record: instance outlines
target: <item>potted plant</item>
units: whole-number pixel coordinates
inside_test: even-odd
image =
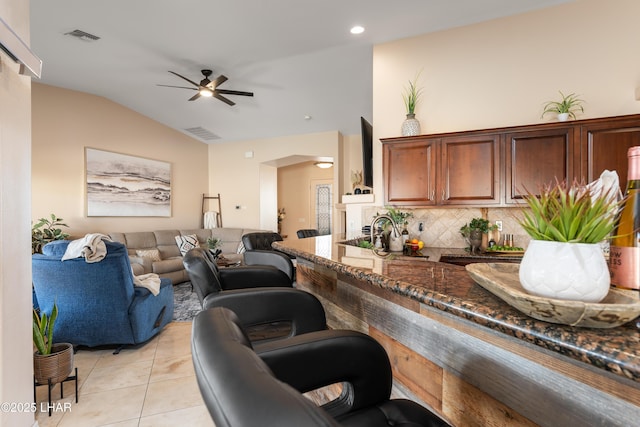
[[[526,250],[519,269],[520,281],[524,289],[533,294],[553,298],[591,302],[599,302],[607,295],[610,283],[610,277],[604,253],[599,243],[606,239],[614,229],[621,202],[616,199],[617,189],[613,188],[596,194],[587,186],[574,182],[570,185],[564,182],[543,186],[538,196],[528,193],[524,198],[529,209],[524,211],[521,226],[533,239]]]
[[[41,253],[42,248],[45,244],[55,240],[63,240],[69,237],[68,233],[63,232],[61,228],[55,228],[58,227],[69,227],[63,222],[63,218],[58,218],[55,214],[51,214],[50,218],[40,218],[36,224],[32,225],[32,253]]]
[[[213,237],[208,237],[206,243],[208,248],[211,253],[213,254],[214,258],[224,258],[220,255],[221,253],[221,249],[218,249],[222,242],[220,239]]]
[[[60,382],[67,378],[71,373],[73,368],[73,346],[69,343],[53,343],[53,335],[55,323],[58,316],[58,305],[54,303],[52,311],[49,316],[45,313],[40,313],[37,309],[33,308],[33,341],[36,348],[34,355],[34,372],[35,380],[41,384],[55,384]]]
[[[565,96],[560,90],[559,92],[561,96],[561,101],[550,101],[545,104],[543,108],[542,118],[546,113],[556,113],[559,121],[566,121],[570,117],[574,119],[576,118],[575,111],[585,112],[582,105],[583,101],[574,93]]]
[[[402,125],[401,132],[402,136],[420,135],[420,123],[415,117],[415,110],[418,100],[422,93],[422,88],[418,88],[417,83],[420,73],[419,73],[413,81],[409,81],[409,83],[402,95],[406,111],[406,119]]]
[[[463,237],[467,240],[470,246],[470,253],[478,253],[482,243],[482,236],[490,231],[497,229],[497,225],[490,225],[490,222],[486,219],[478,217],[472,219],[470,222],[462,226],[459,231]]]

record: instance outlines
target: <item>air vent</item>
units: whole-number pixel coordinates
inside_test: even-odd
[[[207,141],[212,140],[219,139],[221,138],[217,135],[213,133],[208,130],[201,127],[192,127],[194,128],[189,128],[183,129],[186,131],[203,140]]]
[[[85,41],[96,41],[100,39],[100,37],[94,35],[83,31],[78,29],[71,31],[64,34],[67,35],[75,37]]]

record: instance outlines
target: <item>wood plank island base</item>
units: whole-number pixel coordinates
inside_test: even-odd
[[[322,236],[313,238],[275,242],[274,247],[297,257],[297,287],[308,291],[321,298],[331,328],[355,329],[373,335],[386,349],[393,364],[394,383],[398,389],[432,408],[455,426],[552,426],[575,425],[637,426],[640,418],[640,335],[635,321],[613,329],[579,328],[548,323],[527,317],[475,283],[463,267],[437,262],[441,251],[431,250],[430,258],[409,258],[398,255],[378,256],[370,250],[342,244],[340,237]]]

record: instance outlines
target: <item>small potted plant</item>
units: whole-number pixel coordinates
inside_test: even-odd
[[[406,119],[402,125],[401,132],[402,136],[420,135],[420,123],[415,117],[415,110],[418,100],[422,93],[422,88],[417,88],[417,83],[420,73],[419,73],[413,81],[409,81],[409,83],[402,95],[406,111]]]
[[[223,258],[221,255],[221,249],[218,249],[222,242],[220,239],[213,237],[208,237],[206,243],[208,248],[211,253],[213,254],[214,258],[218,259],[219,258]]]
[[[469,242],[471,253],[478,253],[482,243],[482,236],[490,231],[494,230],[498,227],[495,225],[491,225],[487,219],[478,217],[472,219],[470,222],[462,226],[459,231],[464,238]]]
[[[41,253],[42,248],[45,244],[55,240],[63,240],[69,237],[69,234],[62,231],[62,229],[56,227],[68,227],[68,225],[64,223],[62,218],[58,218],[55,214],[51,214],[50,219],[46,218],[40,218],[36,224],[32,225],[32,253]]]
[[[40,384],[55,384],[60,382],[67,378],[71,373],[73,368],[73,358],[74,354],[72,344],[68,343],[53,343],[53,336],[54,328],[58,315],[58,306],[54,303],[52,311],[49,316],[45,313],[40,313],[37,309],[33,308],[33,341],[36,348],[34,355],[34,372],[35,380]]]
[[[616,199],[617,190],[613,188],[596,194],[588,186],[575,182],[569,185],[565,181],[543,186],[537,196],[529,193],[524,197],[529,210],[524,210],[520,225],[533,239],[526,250],[519,269],[520,281],[524,289],[533,294],[552,298],[590,302],[599,302],[607,295],[610,283],[608,267],[600,242],[606,239],[614,230],[621,202]]]
[[[574,93],[565,96],[560,90],[559,92],[561,96],[561,101],[550,101],[546,103],[543,108],[542,118],[545,114],[552,113],[557,114],[558,121],[566,121],[570,117],[574,119],[576,118],[575,111],[585,112],[582,103],[585,102]]]

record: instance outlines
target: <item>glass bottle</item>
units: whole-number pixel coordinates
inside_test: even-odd
[[[611,284],[616,287],[636,290],[640,290],[640,146],[629,147],[628,154],[628,177],[625,195],[625,201],[616,227],[611,240],[609,262],[609,268],[611,276]]]
[[[404,222],[403,228],[401,232],[402,238],[402,243],[404,247],[409,239],[409,233],[407,229],[408,222]]]

